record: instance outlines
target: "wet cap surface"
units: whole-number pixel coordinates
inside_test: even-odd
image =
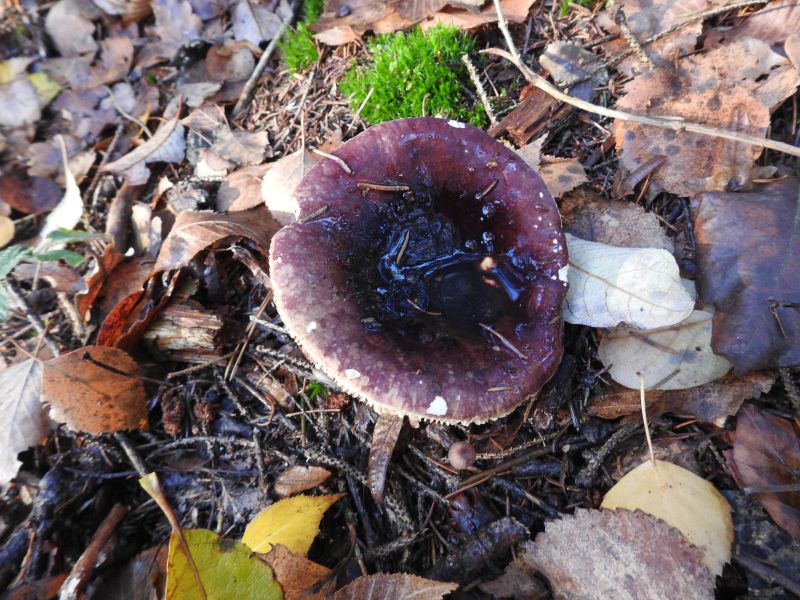
[[[349,173],[337,160],[324,159],[311,169],[294,193],[301,208],[300,220],[282,229],[272,240],[269,262],[275,302],[284,323],[306,354],[346,391],[368,402],[376,411],[444,422],[478,423],[507,414],[536,391],[553,375],[563,351],[561,310],[566,291],[567,250],[556,205],[539,176],[512,151],[475,127],[441,119],[419,118],[387,122],[370,128],[335,151],[353,173]]]

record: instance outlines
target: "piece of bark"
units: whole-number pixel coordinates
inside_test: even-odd
[[[173,303],[166,307],[153,322],[142,337],[143,341],[150,344],[160,356],[169,360],[193,363],[203,363],[220,354],[217,340],[224,323],[220,315],[213,311],[201,308],[195,302],[184,303]]]

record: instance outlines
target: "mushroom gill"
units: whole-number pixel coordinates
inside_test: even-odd
[[[566,292],[567,251],[558,211],[541,178],[516,154],[480,130],[458,122],[432,118],[415,118],[386,122],[368,129],[312,168],[294,192],[300,208],[300,219],[274,235],[270,252],[270,267],[276,305],[286,326],[310,358],[348,392],[367,401],[377,412],[447,422],[482,422],[506,414],[539,389],[553,374],[563,353],[561,308]]]

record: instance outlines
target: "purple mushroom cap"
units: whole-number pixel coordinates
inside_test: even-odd
[[[457,122],[434,118],[412,118],[377,124],[341,146],[334,154],[339,159],[323,159],[309,171],[294,193],[300,207],[300,219],[275,234],[270,249],[270,267],[276,305],[285,325],[307,355],[345,391],[368,402],[377,412],[452,423],[479,423],[505,415],[542,388],[556,370],[563,351],[562,303],[566,294],[567,249],[556,204],[539,176],[516,154],[479,129]]]

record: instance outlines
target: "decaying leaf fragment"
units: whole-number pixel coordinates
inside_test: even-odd
[[[272,568],[275,578],[278,582],[283,592],[283,600],[324,600],[335,585],[335,577],[330,579],[315,593],[311,593],[310,589],[329,577],[331,570],[300,555],[291,552],[285,547],[279,544],[272,547],[268,554],[259,554],[259,558],[265,562]]]
[[[800,538],[800,492],[797,488],[800,481],[800,439],[797,428],[789,421],[770,414],[748,403],[738,413],[736,433],[732,454],[728,454],[728,465],[738,485],[744,488],[751,488],[754,495],[777,524],[795,537]],[[779,491],[775,488],[794,485],[794,490]]]
[[[284,499],[269,506],[259,513],[246,527],[242,541],[254,551],[262,553],[268,552],[276,544],[281,544],[291,551],[303,555],[307,553],[319,530],[319,524],[324,514],[344,494],[334,494],[321,496],[308,496],[302,495]]]
[[[731,366],[728,361],[712,352],[711,346],[712,312],[695,310],[684,320],[676,324],[643,331],[624,326],[609,330],[603,337],[597,351],[603,364],[609,367],[609,375],[620,384],[633,389],[639,389],[639,372],[644,378],[644,384],[647,389],[671,390],[695,387],[717,379],[729,371]]]
[[[596,70],[600,63],[600,58],[588,50],[577,44],[563,41],[558,41],[549,43],[539,60],[540,64],[548,71],[558,85],[563,88],[568,88],[570,95],[590,102],[595,94],[594,89],[607,83],[609,75],[605,69]]]
[[[301,209],[293,195],[295,189],[305,175],[317,162],[313,154],[301,149],[276,161],[262,179],[261,190],[261,196],[273,217],[284,226],[296,221]]]
[[[368,478],[370,491],[373,497],[379,504],[383,502],[386,476],[391,457],[395,447],[405,419],[395,415],[379,415],[374,427],[370,447],[368,467]]]
[[[314,488],[321,484],[330,477],[331,473],[325,468],[314,466],[298,466],[289,467],[277,477],[274,486],[275,493],[282,498],[287,497]]]
[[[542,163],[538,171],[554,198],[559,198],[565,193],[571,191],[584,183],[588,182],[588,178],[583,167],[577,159],[573,158],[566,158],[566,159],[545,155],[542,158]]]
[[[791,66],[786,58],[772,51],[766,42],[750,38],[742,38],[701,55],[692,55],[680,61],[677,70],[666,68],[652,69],[638,76],[625,86],[626,95],[618,101],[618,109],[638,114],[679,117],[689,121],[741,133],[763,137],[770,123],[770,111],[791,95],[800,83],[800,74]],[[621,151],[622,165],[631,172],[657,156],[667,156],[667,161],[653,172],[650,187],[651,194],[666,190],[681,196],[692,196],[701,192],[746,188],[751,183],[753,162],[761,153],[761,149],[743,143],[685,132],[679,132],[618,120],[615,124],[616,145]]]
[[[678,266],[673,256],[665,250],[650,248],[620,248],[583,240],[567,233],[569,252],[569,288],[565,306],[564,317],[567,322],[598,327],[613,327],[621,323],[644,329],[667,326],[678,323],[691,314],[694,306],[694,300],[681,283]]]
[[[569,599],[612,598],[619,600],[678,598],[686,600],[708,600],[714,597],[714,579],[703,562],[702,553],[688,542],[679,531],[657,518],[639,511],[577,509],[574,514],[546,524],[545,529],[518,559],[532,564],[549,579],[556,599]]]
[[[17,454],[38,443],[47,434],[51,422],[41,404],[42,364],[38,359],[30,358],[9,367],[0,373],[0,412],[3,416],[0,422],[0,485],[7,483],[16,475],[21,464],[17,458]]]
[[[680,531],[689,541],[702,551],[704,562],[713,575],[721,575],[724,564],[731,558],[731,546],[734,536],[730,505],[714,486],[691,471],[670,462],[647,460],[627,473],[606,493],[601,507],[607,509],[639,510],[659,518]]]
[[[409,574],[401,573],[390,574],[380,573],[372,575],[359,577],[351,583],[337,591],[333,596],[331,600],[383,600],[389,598],[396,600],[441,600],[446,594],[455,590],[459,586],[456,584],[431,580]]]
[[[800,184],[796,177],[788,176],[778,181],[758,186],[749,193],[705,193],[692,202],[697,246],[698,288],[701,298],[717,308],[713,324],[712,346],[715,352],[731,361],[739,374],[766,367],[800,365],[800,222],[797,218]]]
[[[147,415],[145,391],[141,380],[136,375],[139,365],[125,352],[117,348],[94,346],[87,346],[43,362],[42,398],[50,407],[50,415],[54,420],[65,424],[72,430],[96,434],[131,429],[142,429],[147,427]]]

